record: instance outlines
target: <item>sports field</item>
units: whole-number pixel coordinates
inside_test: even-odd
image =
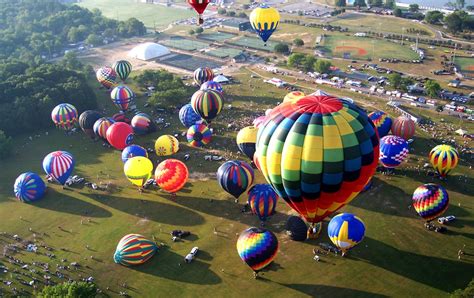
[[[383,40],[372,39],[368,38],[343,35],[328,35],[323,40],[322,45],[322,49],[330,55],[337,57],[343,57],[349,59],[355,58],[356,59],[363,59],[394,58],[406,60],[410,60],[419,59],[418,55],[407,46],[403,46],[396,43]]]
[[[461,71],[462,74],[468,77],[474,77],[474,58],[472,57],[456,57],[455,59],[455,63]]]
[[[201,50],[206,48],[210,45],[207,43],[190,39],[187,39],[179,37],[173,37],[173,38],[162,40],[160,40],[160,43],[166,46],[182,50],[191,51]]]
[[[162,29],[166,27],[174,21],[191,17],[194,15],[192,11],[187,9],[168,7],[161,5],[146,4],[133,0],[82,0],[77,4],[91,10],[96,8],[102,11],[103,15],[116,20],[125,20],[134,17],[143,22],[147,28],[151,29],[158,28]]]
[[[199,67],[203,67],[218,68],[222,66],[222,63],[219,63],[213,60],[211,60],[194,56],[183,54],[177,54],[172,55],[165,59],[160,59],[159,63],[182,69],[185,69],[189,71],[193,71]]]
[[[273,52],[274,48],[274,47],[278,42],[270,40],[267,41],[266,46],[265,44],[261,39],[252,37],[242,36],[242,37],[235,40],[232,40],[227,43],[231,44],[236,45],[248,48],[265,51]]]
[[[217,31],[218,32],[208,33],[203,33],[197,36],[199,37],[199,38],[213,41],[222,42],[231,38],[233,38],[237,36],[236,34],[233,34],[225,32],[221,32]]]
[[[237,49],[231,48],[230,48],[223,47],[219,48],[211,50],[205,52],[206,55],[208,55],[220,58],[231,58],[241,53],[242,51]]]

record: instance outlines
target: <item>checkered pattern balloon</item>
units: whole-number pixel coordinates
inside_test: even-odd
[[[405,160],[409,153],[408,144],[403,138],[391,135],[383,137],[380,141],[380,156],[379,158],[382,165],[387,168],[393,168],[397,167]]]

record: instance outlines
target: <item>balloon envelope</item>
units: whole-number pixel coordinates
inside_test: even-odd
[[[402,138],[392,135],[388,135],[380,139],[380,161],[383,166],[387,168],[393,168],[397,167],[407,158],[409,151],[408,147],[408,143]]]
[[[125,60],[118,60],[120,61],[116,61],[112,66],[116,73],[120,78],[123,81],[125,81],[128,77],[132,70],[132,66],[130,62]]]
[[[92,138],[95,136],[94,131],[94,125],[96,121],[102,117],[102,116],[99,112],[91,110],[87,110],[82,113],[81,114],[79,118],[79,124],[81,128],[85,133],[87,135],[91,137]]]
[[[133,129],[136,134],[141,135],[149,133],[156,131],[156,126],[152,119],[148,114],[144,113],[138,113],[133,117],[131,121],[131,125]]]
[[[182,189],[186,183],[188,178],[189,174],[188,170],[185,164],[179,160],[175,159],[167,159],[158,165],[155,171],[155,180],[159,187],[165,191],[169,193],[175,193]]]
[[[337,215],[330,220],[328,227],[328,235],[334,245],[340,249],[344,252],[348,251],[362,241],[364,237],[365,233],[365,225],[361,219],[354,215],[349,213],[343,213]]]
[[[203,120],[193,109],[191,105],[192,104],[186,104],[180,109],[179,114],[179,118],[181,122],[184,126],[189,128],[191,126],[198,123],[198,122],[202,122]]]
[[[406,140],[408,140],[414,136],[415,132],[415,122],[409,118],[405,116],[400,116],[394,120],[393,121],[391,129],[393,135],[400,137]]]
[[[260,228],[251,227],[241,233],[237,241],[237,250],[240,257],[253,271],[257,272],[270,264],[276,256],[279,246],[278,240],[272,232],[268,230]]]
[[[67,103],[63,103],[58,105],[52,110],[51,115],[52,120],[56,126],[60,128],[65,130],[69,130],[74,127],[75,124],[78,120],[78,114],[77,109],[72,105]]]
[[[192,146],[195,147],[201,147],[211,142],[212,136],[211,130],[205,125],[203,124],[195,124],[188,128],[187,135],[186,135],[188,143]]]
[[[300,91],[293,91],[289,93],[284,97],[283,102],[293,102],[293,103],[304,97],[305,97],[305,93],[304,93]]]
[[[115,124],[115,120],[112,119],[114,118],[101,117],[103,118],[100,118],[94,123],[93,130],[95,134],[96,135],[101,138],[106,140],[107,136],[106,135],[107,131],[114,122]]]
[[[221,84],[217,82],[210,80],[212,81],[209,81],[205,82],[201,85],[200,90],[205,90],[207,89],[216,91],[221,93],[223,92],[223,88]]]
[[[31,172],[26,172],[17,177],[14,184],[14,192],[17,199],[23,202],[27,202],[27,203],[36,201],[42,198],[44,194],[46,189],[46,185],[38,174]]]
[[[106,66],[103,67],[98,69],[96,73],[96,77],[99,83],[108,89],[112,88],[116,83],[116,79],[117,75],[113,68]]]
[[[199,68],[194,71],[194,82],[199,85],[200,85],[208,81],[211,81],[214,77],[214,73],[211,68],[206,67],[202,67],[204,68]]]
[[[131,120],[122,112],[118,113],[117,113],[112,116],[113,120],[117,122],[123,122],[129,124],[131,123]]]
[[[431,150],[429,154],[429,159],[433,167],[441,177],[446,177],[450,172],[452,170],[457,166],[459,159],[459,155],[456,149],[449,145],[438,145]]]
[[[114,262],[126,266],[131,266],[143,264],[147,261],[157,252],[158,248],[155,243],[147,239],[143,236],[138,234],[128,234],[123,237],[118,244],[116,250],[114,254]]]
[[[194,111],[203,119],[209,122],[217,116],[221,111],[223,106],[223,102],[224,102],[222,93],[212,90],[205,89],[207,90],[199,90],[195,92],[192,96],[191,100],[191,104]]]
[[[286,229],[289,233],[290,238],[295,241],[305,241],[307,238],[307,232],[308,228],[306,224],[300,217],[296,216],[290,216],[287,221],[286,225]]]
[[[131,126],[123,122],[116,122],[109,127],[106,134],[108,143],[118,150],[122,150],[126,147],[132,143],[134,137],[133,130]]]
[[[129,87],[121,85],[116,87],[111,91],[110,95],[111,99],[115,106],[121,110],[122,111],[127,111],[130,105],[134,100],[135,99],[135,95]]]
[[[179,142],[174,136],[170,135],[161,135],[155,142],[155,153],[159,156],[168,156],[178,152],[179,148]]]
[[[449,205],[449,196],[445,188],[439,185],[433,184],[425,184],[420,186],[415,190],[412,198],[414,208],[420,217],[428,221],[430,221],[442,215],[447,209]]]
[[[142,147],[138,145],[132,144],[134,145],[127,146],[127,147],[123,149],[121,157],[123,162],[124,163],[125,163],[131,158],[139,156],[148,158],[148,154],[145,148]]]
[[[124,171],[125,175],[130,182],[138,187],[142,187],[146,182],[151,177],[153,169],[153,164],[147,157],[139,156],[134,157],[130,158],[125,162],[124,167]]]
[[[278,10],[269,6],[265,4],[261,4],[260,6],[254,9],[251,13],[249,17],[250,23],[255,32],[257,33],[264,42],[266,42],[277,28],[280,20],[280,16]]]
[[[227,192],[236,198],[237,198],[248,189],[253,182],[254,178],[254,172],[251,166],[245,162],[237,160],[232,160],[226,162],[220,166],[217,172],[217,179],[221,187]]]
[[[249,126],[242,129],[241,129],[237,135],[236,139],[237,145],[240,151],[244,154],[251,160],[253,160],[253,157],[255,153],[256,148],[256,144],[258,129],[253,126]]]
[[[268,218],[274,214],[278,198],[277,194],[269,184],[256,184],[249,189],[248,194],[248,203],[251,209],[253,214],[257,215],[260,220],[264,222]]]
[[[386,136],[389,132],[392,126],[392,120],[385,112],[381,111],[374,111],[368,115],[377,129],[379,137],[380,138]]]
[[[74,169],[75,164],[75,160],[73,156],[69,152],[63,151],[55,151],[48,154],[43,160],[43,168],[46,173],[53,178],[58,182],[63,185],[64,185],[67,180],[70,176]]]

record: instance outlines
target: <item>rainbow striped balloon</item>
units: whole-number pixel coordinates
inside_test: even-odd
[[[115,86],[116,82],[117,75],[114,69],[110,67],[106,66],[103,67],[98,69],[96,73],[96,77],[99,83],[102,84],[105,88],[110,89],[111,87]]]
[[[201,147],[211,142],[212,136],[211,130],[205,125],[203,124],[197,124],[190,126],[187,132],[187,140],[190,145],[194,147]]]
[[[449,197],[447,191],[441,186],[434,184],[425,184],[418,187],[415,191],[412,198],[414,208],[420,217],[421,217],[427,221],[430,221],[440,216],[445,212],[449,205]]]
[[[121,110],[122,111],[127,111],[130,105],[133,101],[135,99],[135,95],[129,87],[122,85],[116,87],[111,91],[110,95],[111,99],[115,106]]]
[[[95,134],[105,140],[106,140],[106,135],[108,128],[116,121],[112,119],[114,118],[112,118],[104,117],[100,118],[96,121],[95,122],[93,126],[93,130]]]
[[[204,83],[204,82],[211,81],[214,77],[214,73],[211,68],[206,67],[202,67],[204,68],[199,68],[194,71],[194,80],[196,84],[200,85]]]
[[[393,120],[393,121],[391,129],[393,135],[395,135],[402,138],[406,140],[408,140],[414,136],[415,132],[415,122],[409,118],[405,116],[401,116]]]
[[[67,180],[73,171],[75,165],[75,161],[73,156],[69,152],[63,151],[56,151],[48,154],[43,160],[43,167],[44,171],[58,182],[63,185],[64,185]]]
[[[278,198],[277,194],[269,184],[256,184],[249,189],[248,194],[248,203],[253,213],[257,215],[259,219],[263,222],[267,220],[267,218],[274,214]]]
[[[157,252],[158,248],[155,243],[147,239],[143,236],[139,234],[128,234],[123,237],[119,242],[117,246],[116,250],[114,254],[114,262],[126,266],[131,266],[143,264],[151,258]]]
[[[235,197],[236,199],[243,193],[252,185],[254,178],[254,172],[251,166],[245,162],[237,160],[232,160],[226,162],[220,166],[217,172],[217,179],[221,187],[227,192]]]
[[[77,123],[78,119],[78,114],[77,109],[72,105],[67,103],[63,103],[58,105],[52,110],[51,115],[52,120],[56,126],[62,129],[66,130],[70,130]]]
[[[331,240],[334,244],[336,246],[344,252],[344,253],[352,248],[362,241],[364,237],[365,233],[365,226],[362,220],[358,217],[352,214],[348,213],[342,213],[332,218],[328,226],[328,235]]]
[[[209,122],[217,116],[221,112],[223,105],[224,100],[222,93],[212,90],[205,89],[207,90],[199,90],[195,92],[192,96],[191,100],[191,104],[194,111],[203,119]]]
[[[187,181],[189,174],[189,172],[186,166],[182,161],[175,159],[167,159],[158,165],[155,171],[155,180],[159,187],[165,191],[172,194],[177,192],[183,188]]]
[[[457,166],[459,159],[459,155],[456,149],[449,145],[438,145],[431,150],[429,154],[429,159],[432,165],[441,177],[446,177],[452,169],[453,170]]]
[[[17,199],[23,202],[27,202],[27,203],[36,201],[42,198],[44,194],[46,189],[46,185],[38,174],[31,172],[26,172],[17,177],[14,184],[14,192]]]
[[[377,129],[379,137],[380,138],[386,136],[389,132],[392,126],[392,120],[385,112],[381,111],[375,111],[367,115],[370,118]]]
[[[250,227],[241,233],[237,241],[237,250],[240,257],[255,273],[267,266],[273,261],[277,254],[279,246],[278,240],[274,234],[268,230],[254,227]]]

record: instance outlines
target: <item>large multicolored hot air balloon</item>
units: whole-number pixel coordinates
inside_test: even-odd
[[[379,137],[380,138],[386,136],[389,132],[392,126],[392,120],[385,112],[381,111],[375,111],[373,112],[368,114],[369,117],[372,121],[377,129]]]
[[[248,203],[251,209],[253,214],[256,214],[261,221],[264,222],[271,216],[275,213],[276,204],[277,204],[278,197],[272,187],[268,184],[256,184],[249,189],[248,194]]]
[[[218,92],[223,93],[223,88],[221,84],[217,82],[210,80],[212,81],[209,81],[205,82],[201,85],[200,90],[213,90]]]
[[[388,135],[380,139],[380,154],[379,158],[382,165],[386,168],[393,168],[397,167],[407,158],[409,151],[408,144],[403,138],[396,136]]]
[[[193,109],[191,105],[192,104],[186,104],[180,109],[179,113],[179,117],[180,121],[184,126],[188,128],[194,124],[202,122],[203,120]]]
[[[379,154],[379,140],[374,126],[364,111],[355,105],[331,96],[307,96],[294,103],[283,103],[272,110],[267,120],[259,129],[254,160],[268,182],[282,199],[310,223],[317,223],[353,200],[373,175],[377,166]]]
[[[126,266],[130,266],[139,265],[144,263],[150,259],[158,250],[158,248],[155,243],[147,239],[143,236],[139,234],[128,234],[123,237],[118,244],[116,250],[114,254],[114,262]]]
[[[449,197],[447,191],[441,186],[434,184],[425,184],[418,187],[415,191],[412,198],[414,208],[420,217],[421,217],[427,221],[430,221],[442,215],[447,209],[449,205]]]
[[[147,180],[151,178],[153,169],[153,164],[147,157],[139,156],[134,157],[130,158],[125,162],[124,167],[124,173],[128,180],[133,184],[141,188],[145,184]]]
[[[52,120],[56,126],[60,128],[65,130],[69,130],[73,128],[75,124],[78,120],[78,114],[77,109],[72,105],[67,103],[63,103],[58,105],[52,110],[51,115]]]
[[[112,66],[112,67],[116,73],[120,78],[123,82],[127,79],[132,70],[132,66],[130,62],[125,60],[118,60],[120,61],[116,61]]]
[[[94,125],[96,121],[102,117],[102,116],[99,112],[91,110],[87,110],[82,113],[81,114],[79,118],[79,124],[84,133],[90,137],[93,138],[95,137],[94,129]]]
[[[122,150],[126,147],[131,144],[134,138],[133,129],[131,126],[123,122],[116,122],[109,127],[106,133],[107,140],[115,149]]]
[[[199,68],[194,71],[194,82],[200,86],[204,83],[209,81],[213,80],[214,76],[214,74],[213,70],[208,67],[202,67],[204,68]]]
[[[94,133],[99,137],[106,140],[107,139],[106,135],[107,131],[114,122],[115,124],[115,120],[112,119],[114,118],[103,117],[101,118],[100,118],[94,123],[93,128]]]
[[[155,145],[155,153],[159,156],[168,156],[178,152],[179,148],[179,142],[174,136],[170,135],[162,135],[156,140]]]
[[[153,120],[148,114],[144,113],[138,113],[133,117],[131,121],[131,125],[133,129],[136,134],[141,135],[149,133],[156,131],[156,126]]]
[[[232,160],[226,162],[220,166],[217,172],[217,180],[222,188],[228,193],[235,197],[236,199],[243,193],[252,185],[254,178],[254,172],[251,166],[245,162],[237,160]]]
[[[212,137],[212,133],[211,131],[206,125],[202,124],[195,124],[188,128],[187,135],[186,135],[188,143],[192,146],[195,147],[201,147],[208,144],[211,141]]]
[[[409,118],[405,116],[399,116],[398,118],[394,119],[392,125],[391,130],[393,135],[400,137],[406,140],[408,140],[414,136],[415,132],[415,122]]]
[[[70,176],[74,169],[75,164],[75,160],[73,156],[69,152],[63,151],[55,151],[48,154],[43,160],[43,168],[46,173],[47,174],[61,184],[64,185]]]
[[[211,1],[209,0],[187,0],[188,4],[197,12],[199,17],[198,20],[198,24],[200,25],[204,23],[202,16],[207,6]]]
[[[273,261],[277,254],[279,246],[278,240],[275,235],[271,231],[261,228],[251,227],[241,233],[237,241],[237,250],[240,257],[255,273],[257,273],[268,265]]]
[[[96,73],[96,77],[99,83],[107,89],[111,89],[116,83],[117,74],[113,68],[106,66],[99,68]]]
[[[46,190],[46,186],[44,182],[38,174],[31,172],[26,172],[19,175],[15,181],[14,186],[14,193],[17,199],[23,202],[29,203],[34,202],[42,198]]]
[[[209,122],[217,116],[221,111],[223,106],[223,102],[224,102],[222,93],[212,90],[197,90],[193,95],[191,99],[191,104],[194,111],[203,119]]]
[[[148,154],[145,148],[142,147],[138,145],[132,144],[134,145],[127,146],[127,147],[123,149],[121,156],[123,163],[126,163],[130,158],[137,157],[139,156],[148,158]]]
[[[429,159],[433,167],[442,178],[445,178],[451,170],[452,170],[457,166],[459,159],[459,155],[456,149],[449,145],[438,145],[431,150],[429,154]]]
[[[307,234],[308,228],[306,224],[300,217],[296,216],[290,216],[287,221],[286,225],[286,229],[288,232],[291,239],[295,241],[305,241],[307,238]]]
[[[344,256],[346,252],[358,244],[363,240],[365,233],[365,226],[362,220],[358,217],[352,214],[348,213],[343,213],[337,215],[330,220],[328,227],[328,235],[332,242],[337,247],[342,251],[342,255]]]
[[[262,116],[260,116],[254,119],[252,123],[254,126],[254,127],[258,128],[263,125],[266,120],[267,117],[264,115]]]
[[[240,151],[244,154],[251,160],[253,160],[253,157],[255,153],[256,147],[256,143],[258,130],[256,127],[252,126],[242,128],[237,135],[236,139],[237,145]]]
[[[115,122],[123,122],[129,124],[131,123],[131,120],[122,112],[121,112],[114,114],[112,117]]]
[[[289,93],[284,97],[283,102],[293,102],[293,103],[302,98],[305,97],[305,93],[304,93],[300,91],[293,91]]]
[[[251,13],[249,17],[250,23],[252,27],[262,40],[266,43],[270,37],[277,28],[279,24],[280,19],[280,15],[277,9],[270,7],[266,4],[262,3],[259,7],[255,8]]]
[[[165,191],[169,193],[174,194],[183,188],[187,181],[189,174],[188,170],[185,164],[179,160],[175,159],[167,159],[158,165],[155,171],[155,180],[158,186]]]
[[[111,91],[110,96],[112,101],[117,108],[124,112],[127,111],[130,105],[134,100],[135,99],[135,95],[129,87],[121,85],[116,87]]]

